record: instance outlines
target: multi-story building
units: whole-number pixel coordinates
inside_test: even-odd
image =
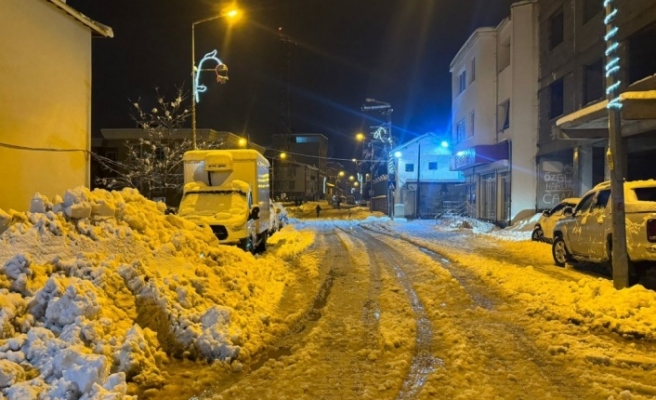
[[[540,43],[538,168],[539,178],[537,201],[539,208],[547,208],[557,203],[561,198],[581,194],[609,176],[605,155],[608,148],[608,115],[605,97],[605,9],[602,0],[540,0]],[[656,178],[653,160],[656,155],[656,44],[656,3],[652,0],[613,1],[618,10],[617,20],[620,61],[620,75],[623,104],[622,113],[622,133],[628,155],[627,180]]]
[[[273,178],[274,196],[280,196],[284,195],[299,197],[305,200],[312,199],[325,198],[328,191],[327,156],[328,140],[326,136],[316,133],[291,133],[289,134],[276,134],[272,136],[272,148],[276,153],[286,153],[286,160],[275,160],[275,166],[276,172]]]
[[[466,199],[469,213],[478,218],[506,225],[535,212],[537,178],[536,174],[537,128],[538,37],[538,7],[537,0],[517,2],[511,5],[510,16],[502,21],[498,26],[478,28],[463,45],[451,63],[450,69],[452,76],[452,141],[455,153],[451,160],[451,169],[464,173],[467,189]]]

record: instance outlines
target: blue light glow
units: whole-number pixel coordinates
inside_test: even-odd
[[[402,155],[403,154],[399,151],[398,151],[394,153],[394,155],[396,158],[400,158]]]
[[[441,144],[442,147],[447,148],[449,147],[449,143],[446,141],[442,141]]]

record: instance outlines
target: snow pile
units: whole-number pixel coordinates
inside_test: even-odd
[[[161,387],[166,379],[162,371],[170,356],[229,363],[236,359],[246,359],[270,340],[269,325],[275,319],[275,309],[286,283],[294,278],[281,258],[269,255],[257,258],[236,248],[220,246],[209,228],[202,228],[177,216],[164,214],[165,205],[147,200],[134,190],[126,189],[118,193],[79,187],[51,200],[37,194],[33,199],[30,212],[0,211],[0,392],[9,399],[42,398],[129,399],[136,390]],[[291,250],[283,244],[276,249],[292,257],[313,242],[312,233],[301,234],[288,227],[286,234]]]
[[[515,222],[512,226],[502,229],[491,223],[468,217],[453,215],[455,216],[444,216],[436,219],[436,223],[440,228],[450,230],[459,230],[463,229],[470,230],[475,234],[491,236],[504,240],[519,241],[530,239],[534,227],[539,219],[541,214],[537,213],[529,218]]]

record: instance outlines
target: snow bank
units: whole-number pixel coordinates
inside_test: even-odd
[[[51,200],[39,194],[34,196],[29,212],[0,211],[0,392],[8,399],[44,398],[129,399],[135,390],[162,387],[165,377],[161,370],[171,356],[229,363],[238,358],[246,358],[263,346],[267,338],[267,328],[286,283],[293,278],[282,259],[271,254],[255,257],[236,248],[220,246],[209,228],[202,228],[175,215],[164,215],[164,204],[150,201],[131,189],[114,192],[79,187]],[[312,233],[301,234],[288,227],[285,234],[291,247],[285,249],[285,242],[276,250],[291,258],[313,242]]]

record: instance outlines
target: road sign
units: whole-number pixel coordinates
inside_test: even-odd
[[[388,187],[389,190],[395,190],[395,187],[394,182],[389,182]]]

